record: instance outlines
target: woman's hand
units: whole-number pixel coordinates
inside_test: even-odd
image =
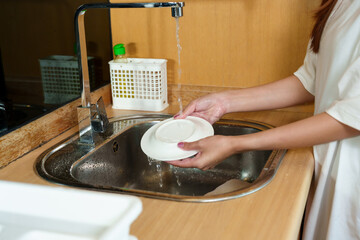
[[[182,119],[188,116],[194,116],[202,118],[206,120],[212,124],[220,119],[223,115],[227,113],[226,106],[226,102],[225,97],[226,93],[214,93],[199,98],[194,100],[186,107],[182,113],[175,114],[175,119]]]
[[[169,164],[180,167],[189,168],[197,168],[205,170],[215,167],[219,163],[235,153],[235,150],[232,145],[232,137],[226,136],[217,135],[208,137],[195,142],[182,142],[177,145],[184,150],[196,150],[200,152],[194,157],[181,160],[173,161],[168,161]]]

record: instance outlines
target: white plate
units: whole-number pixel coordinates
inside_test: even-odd
[[[214,135],[214,130],[211,124],[205,120],[201,118],[189,116],[185,119],[177,119],[171,118],[158,123],[153,126],[146,131],[141,140],[141,147],[144,153],[151,158],[162,161],[169,161],[182,159],[190,157],[196,154],[198,151],[187,151],[183,150],[176,145],[180,142],[191,142],[199,140],[206,137]]]

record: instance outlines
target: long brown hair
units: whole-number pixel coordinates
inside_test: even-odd
[[[311,34],[312,39],[311,42],[311,48],[313,52],[318,53],[319,51],[320,46],[320,42],[325,25],[328,19],[338,0],[322,0],[322,2],[320,6],[315,12],[314,16],[316,20],[314,27]]]

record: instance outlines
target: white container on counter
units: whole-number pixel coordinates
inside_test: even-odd
[[[52,187],[3,181],[0,181],[0,239],[13,240],[37,240],[41,239],[52,240],[111,240],[115,239],[124,240],[132,240],[137,238],[129,235],[130,224],[135,220],[142,210],[141,200],[135,197],[109,193],[96,192],[59,187]]]

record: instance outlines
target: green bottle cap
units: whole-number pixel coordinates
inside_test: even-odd
[[[114,52],[115,56],[120,55],[124,55],[125,53],[125,49],[124,44],[118,44],[114,46]]]

